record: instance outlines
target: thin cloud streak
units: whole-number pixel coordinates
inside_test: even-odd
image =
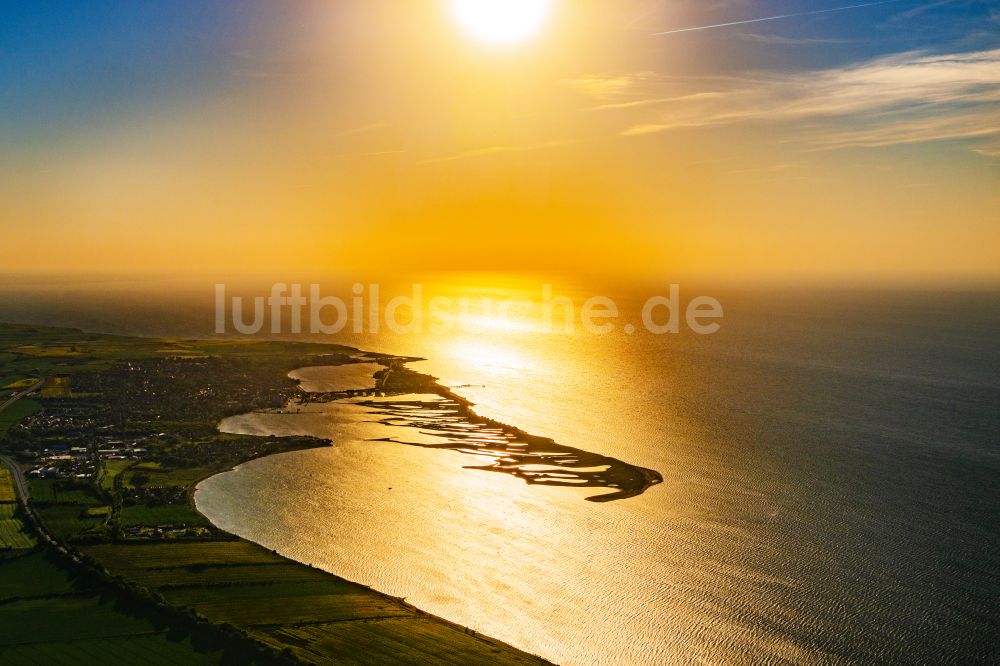
[[[879,1],[804,12],[773,16],[737,21],[683,28],[653,33],[653,36],[663,36],[689,32],[701,31],[729,27],[752,24],[819,15],[897,3],[905,0],[879,0]]]
[[[657,104],[655,113],[643,112],[642,98],[606,107],[631,117],[632,123],[620,133],[624,136],[639,136],[679,129],[751,123],[765,124],[784,123],[792,139],[820,148],[887,145],[953,139],[984,143],[1000,133],[1000,49],[970,53],[935,55],[912,53],[899,54],[844,68],[747,79],[709,79],[702,83],[713,88],[709,94],[676,96],[668,103],[661,103],[679,84],[666,77],[631,91],[634,98],[644,94],[650,104]]]
[[[741,40],[757,43],[781,46],[802,46],[821,45],[850,44],[853,40],[834,38],[799,38],[776,35],[769,35],[753,33],[741,33],[736,35]]]
[[[455,155],[424,160],[419,163],[427,165],[438,164],[494,155],[513,154],[531,152],[553,148],[565,147],[577,143],[566,141],[554,141],[537,144],[518,146],[492,146],[460,153]]]

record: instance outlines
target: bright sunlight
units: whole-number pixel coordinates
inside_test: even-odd
[[[538,33],[544,25],[552,8],[552,0],[450,0],[453,14],[459,25],[468,36],[478,41],[493,44],[509,44],[523,41]]]

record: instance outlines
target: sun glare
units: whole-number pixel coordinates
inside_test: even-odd
[[[453,14],[459,25],[467,35],[478,41],[498,45],[510,44],[526,40],[538,33],[544,25],[551,11],[552,0],[450,0]]]

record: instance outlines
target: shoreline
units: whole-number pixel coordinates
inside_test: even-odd
[[[431,449],[443,449],[493,458],[493,464],[467,467],[471,469],[510,474],[530,484],[570,487],[606,489],[610,492],[584,498],[592,502],[611,502],[636,497],[664,481],[658,471],[631,464],[615,458],[561,444],[550,438],[533,435],[518,427],[478,414],[473,403],[439,382],[438,378],[406,367],[408,363],[426,360],[421,358],[379,355],[375,361],[385,369],[375,374],[376,388],[372,389],[304,393],[299,402],[306,404],[326,404],[349,398],[373,398],[354,403],[371,410],[384,425],[415,427],[423,434],[431,434],[446,441],[432,444],[413,442],[390,437],[373,440]],[[430,402],[414,399],[427,395],[439,397],[442,401]],[[405,400],[392,400],[393,396],[412,396]],[[455,427],[455,421],[459,421],[468,428]],[[447,410],[447,417],[438,415],[441,410]],[[539,472],[538,466],[549,468]]]
[[[261,460],[331,447],[336,444],[331,440],[316,439],[321,443],[314,446],[304,446],[275,453],[264,453],[238,462],[223,470],[216,470],[196,480],[188,490],[188,501],[192,510],[207,521],[214,528],[234,541],[242,542],[267,551],[293,565],[305,567],[322,573],[346,584],[362,589],[367,593],[377,596],[401,605],[418,615],[444,624],[493,647],[514,651],[536,660],[538,664],[554,665],[547,659],[448,619],[424,610],[406,601],[405,597],[397,597],[313,565],[287,556],[262,544],[222,528],[198,507],[195,497],[202,483],[217,476],[238,471],[242,466]],[[135,544],[152,547],[157,544]]]
[[[72,485],[62,498],[35,503],[43,521],[60,520],[68,510],[74,517],[51,542],[37,547],[55,554],[64,547],[66,566],[82,574],[93,573],[109,593],[125,595],[151,616],[167,611],[172,628],[202,632],[208,641],[191,654],[205,654],[239,645],[255,655],[244,663],[353,663],[375,653],[388,663],[461,663],[457,659],[510,664],[549,664],[548,660],[418,608],[404,600],[287,557],[219,526],[198,508],[194,495],[206,479],[272,455],[329,447],[329,440],[311,437],[273,439],[229,436],[218,432],[219,420],[229,415],[282,406],[299,391],[286,372],[333,357],[345,359],[359,350],[343,345],[270,341],[164,339],[87,333],[78,329],[0,324],[12,357],[11,371],[23,374],[36,366],[68,379],[79,394],[48,397],[42,412],[76,409],[73,437],[144,442],[140,464],[118,469],[108,485],[95,474],[86,478],[65,472],[50,482]],[[121,517],[126,506],[144,510],[172,506],[212,527],[209,534],[163,535],[159,533],[189,520],[143,515],[134,524],[157,527],[157,536],[124,536]],[[69,446],[64,422],[45,415],[25,431]],[[144,494],[148,479],[130,488],[127,500],[121,479],[143,464],[152,467],[162,478]],[[97,444],[91,444],[85,462],[67,460],[65,466],[106,464]],[[87,508],[106,504],[111,510],[106,521],[84,518]],[[50,354],[17,353],[28,339],[34,348],[58,350]],[[42,455],[11,445],[25,461]],[[197,408],[189,398],[202,396]]]
[[[611,489],[611,493],[587,497],[587,501],[604,502],[626,499],[640,495],[664,480],[659,472],[627,464],[608,457],[557,444],[551,439],[532,435],[519,428],[475,413],[473,401],[459,395],[432,376],[406,367],[409,363],[427,360],[419,357],[401,357],[365,352],[365,362],[378,363],[383,369],[375,373],[376,384],[374,389],[351,389],[323,392],[303,392],[278,410],[284,410],[295,401],[301,404],[330,404],[341,400],[362,398],[391,399],[392,395],[433,394],[453,403],[466,423],[500,431],[508,442],[503,448],[501,461],[492,466],[472,466],[463,468],[513,474],[528,483],[581,487],[599,487]],[[217,470],[200,478],[189,487],[188,500],[193,510],[221,532],[240,540],[269,550],[289,562],[321,571],[328,575],[400,604],[423,616],[442,622],[491,645],[501,646],[527,654],[543,663],[551,663],[543,658],[446,618],[421,609],[405,600],[299,560],[220,527],[198,505],[195,496],[205,481],[224,474],[237,472],[243,466],[259,460],[338,445],[334,439],[316,438],[314,447],[308,445],[276,453],[267,453],[240,461],[223,470]],[[550,460],[553,456],[569,470],[609,463],[610,473],[578,472],[582,476],[588,474],[594,475],[582,483],[571,483],[521,470],[520,465],[537,464],[539,460]],[[387,439],[399,444],[429,448],[458,449],[450,446],[413,444],[393,439]],[[379,403],[362,401],[358,404],[378,410]],[[513,452],[508,445],[513,441],[526,443]],[[495,445],[489,450],[500,456]],[[510,456],[517,456],[523,460],[513,460]],[[465,440],[459,446],[468,446]],[[268,413],[258,409],[255,413]],[[625,481],[632,483],[624,488]]]

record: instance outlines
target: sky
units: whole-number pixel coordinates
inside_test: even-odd
[[[0,272],[213,273],[363,272],[370,276],[415,274],[427,270],[555,271],[591,276],[933,283],[1000,282],[1000,0],[901,0],[822,14],[858,0],[556,0],[544,26],[528,40],[507,46],[479,42],[457,25],[449,0],[362,0],[220,3],[139,1],[126,3],[0,0]],[[810,15],[747,23],[738,22],[802,12]]]

